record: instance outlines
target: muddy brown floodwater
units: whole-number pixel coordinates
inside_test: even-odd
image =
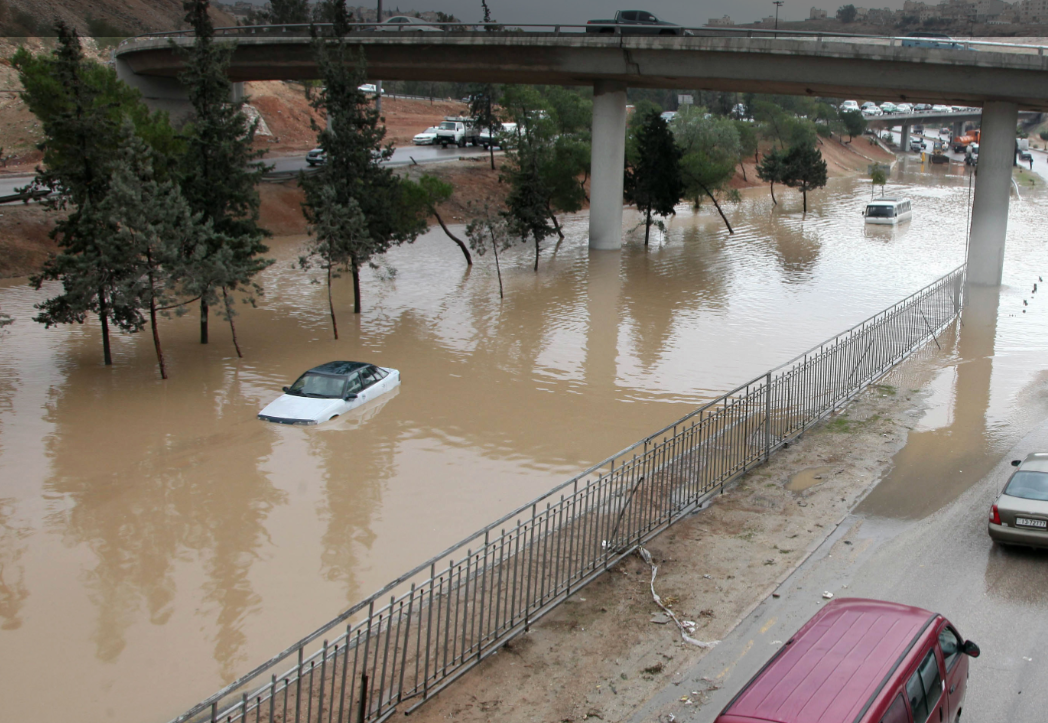
[[[863,180],[837,180],[809,199],[811,211],[802,219],[799,196],[785,191],[774,208],[765,189],[749,190],[730,212],[737,233],[728,235],[714,212],[683,209],[646,252],[635,230],[620,253],[589,254],[584,215],[565,220],[566,241],[543,252],[537,275],[526,247],[503,257],[506,297],[501,303],[491,257],[467,272],[457,249],[438,230],[388,255],[385,267],[364,277],[364,314],[354,319],[346,279],[335,290],[342,340],[331,340],[324,288],[294,266],[301,238],[275,238],[260,308],[243,307],[237,323],[246,358],[237,361],[224,326],[214,324],[212,345],[197,345],[195,315],[162,322],[171,380],[159,381],[148,334],[116,338],[114,367],[103,368],[96,324],[47,330],[32,321],[33,305],[46,297],[17,279],[0,284],[0,309],[17,319],[0,342],[0,650],[0,696],[4,720],[165,721],[418,563],[486,523],[691,410],[915,291],[963,261],[968,181],[956,169],[911,167],[899,169],[888,189],[914,198],[915,218],[901,228],[865,228],[859,213],[871,190]],[[1044,302],[1028,290],[1048,269],[1044,196],[1034,189],[1014,204],[999,318],[973,348],[950,347],[934,384],[933,409],[916,432],[930,465],[938,443],[962,444],[989,451],[1003,444],[1007,425],[1045,413],[1040,371],[1046,344]],[[304,369],[335,359],[365,360],[402,370],[401,389],[353,414],[313,429],[268,425],[254,415]],[[975,466],[938,479],[939,491],[910,497],[915,479],[890,480],[865,503],[885,514],[924,514],[981,474]]]

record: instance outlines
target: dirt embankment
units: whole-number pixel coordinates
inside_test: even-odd
[[[296,82],[264,81],[245,83],[245,89],[250,105],[259,111],[269,133],[257,136],[256,147],[266,150],[269,156],[291,155],[307,151],[316,146],[317,134],[310,122],[323,129],[327,116],[312,109],[306,95],[306,85]],[[399,147],[411,145],[413,137],[430,126],[435,126],[447,116],[463,115],[467,110],[466,105],[458,101],[409,99],[387,96],[382,99],[382,110],[387,132],[385,140]]]

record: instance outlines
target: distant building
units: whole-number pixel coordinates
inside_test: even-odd
[[[1002,0],[977,0],[974,4],[976,21],[990,23],[999,20],[1006,14],[1013,15],[1014,9],[1011,4]]]
[[[721,18],[709,18],[707,25],[709,27],[733,27],[735,24],[733,20],[727,14]]]
[[[812,7],[810,11],[809,20],[822,20],[827,19],[827,11],[823,9]]]
[[[1019,9],[1020,22],[1025,23],[1043,23],[1048,22],[1048,0],[1022,0]]]
[[[869,24],[876,25],[885,26],[893,24],[894,20],[894,12],[889,8],[886,7],[881,9],[872,8],[868,11],[866,20]]]

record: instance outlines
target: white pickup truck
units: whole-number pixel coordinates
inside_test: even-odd
[[[447,117],[437,126],[435,143],[445,148],[450,144],[454,144],[460,147],[464,147],[469,143],[475,146],[480,144],[480,130],[475,125],[473,119],[462,117]]]

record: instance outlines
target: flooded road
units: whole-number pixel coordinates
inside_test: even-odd
[[[802,220],[799,194],[776,190],[781,204],[773,209],[766,188],[749,191],[729,213],[737,233],[729,236],[715,212],[682,210],[646,252],[636,231],[621,253],[588,253],[585,215],[565,220],[566,241],[543,252],[537,275],[527,246],[502,257],[506,299],[500,303],[493,259],[486,255],[468,272],[456,247],[439,230],[387,255],[385,268],[364,277],[364,313],[353,319],[350,283],[342,278],[335,291],[342,340],[332,342],[324,288],[295,267],[301,238],[274,239],[259,309],[243,308],[237,324],[245,359],[236,359],[225,326],[212,324],[212,345],[199,346],[195,314],[161,324],[171,380],[159,381],[148,334],[114,339],[114,367],[103,368],[96,325],[48,330],[30,320],[43,295],[16,279],[0,284],[0,309],[17,319],[0,342],[0,647],[0,692],[5,718],[165,721],[464,535],[706,402],[903,298],[963,262],[968,184],[958,168],[907,166],[888,188],[914,199],[914,220],[900,228],[865,228],[859,213],[870,193],[869,182],[846,178],[809,197],[809,216]],[[1016,423],[1046,414],[1039,365],[1048,344],[1045,303],[1028,293],[1031,282],[1048,271],[1045,197],[1024,189],[1023,202],[1013,202],[999,319],[974,345],[944,338],[943,370],[922,432],[993,452]],[[335,359],[364,360],[401,370],[402,387],[358,412],[314,429],[259,423],[254,415],[305,369]],[[886,495],[882,505],[890,515],[899,495]],[[947,493],[929,493],[922,511]]]

